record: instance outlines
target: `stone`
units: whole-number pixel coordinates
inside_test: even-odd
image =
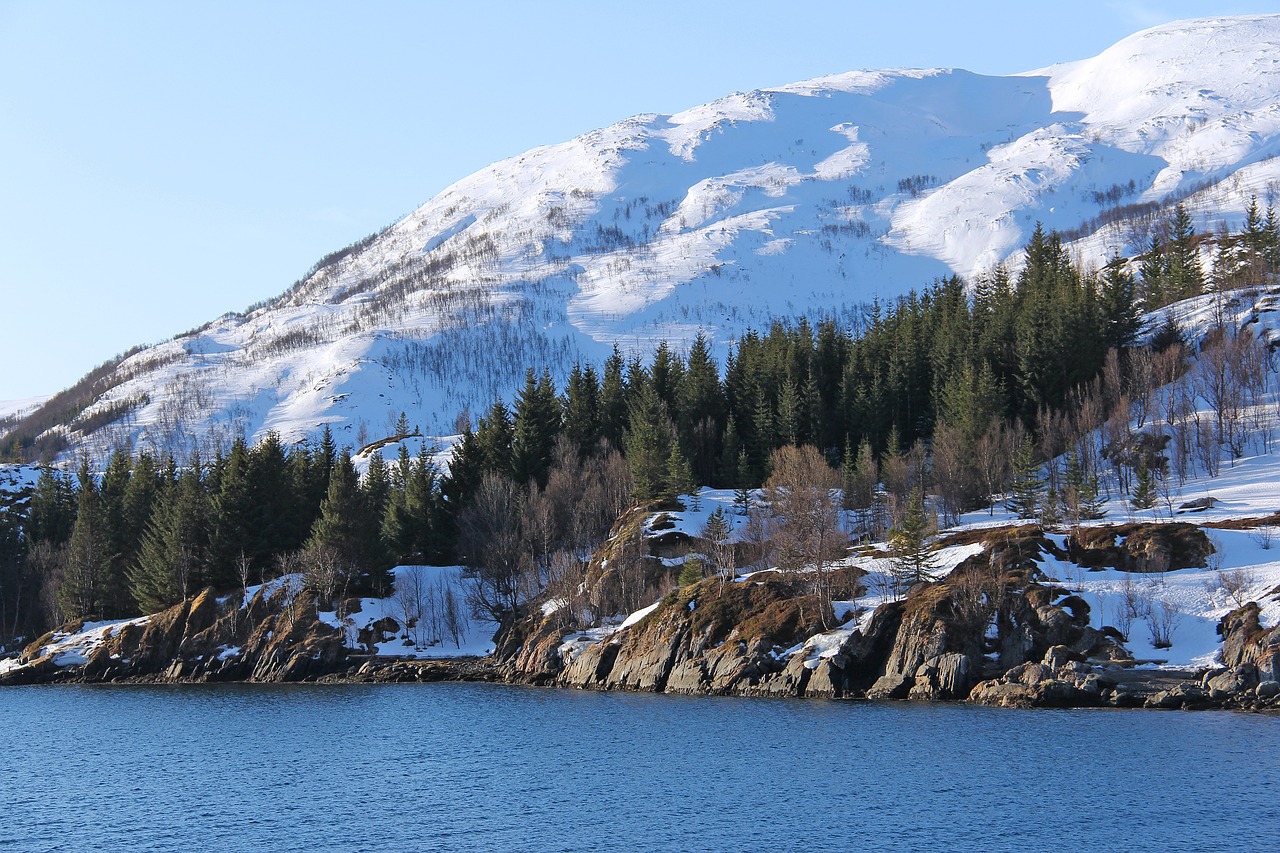
[[[1269,700],[1280,695],[1280,681],[1270,680],[1261,682],[1255,688],[1255,694],[1259,700]]]
[[[1068,647],[1063,645],[1053,645],[1046,652],[1043,661],[1044,665],[1055,671],[1066,664],[1079,660],[1079,656]]]
[[[913,679],[899,673],[892,673],[880,677],[867,692],[867,699],[907,699],[913,684]]]

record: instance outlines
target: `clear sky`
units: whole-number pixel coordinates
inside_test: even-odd
[[[956,67],[1002,75],[1091,56],[1136,30],[1182,17],[1280,12],[1280,2],[1105,0],[1071,2],[828,2],[649,0],[642,2],[302,2],[76,2],[0,0],[0,400],[52,393],[129,346],[160,340],[283,291],[319,257],[395,221],[457,179],[497,160],[644,112],[672,113],[729,93],[862,68]]]

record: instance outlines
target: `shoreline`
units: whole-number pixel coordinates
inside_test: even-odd
[[[175,677],[160,673],[103,679],[61,669],[44,678],[0,681],[0,687],[119,686],[260,685],[258,686],[463,683],[483,683],[517,687],[546,688],[569,691],[639,693],[687,697],[768,699],[823,700],[885,704],[932,704],[980,707],[1001,707],[1028,710],[1054,709],[1105,710],[1172,710],[1248,712],[1280,717],[1280,705],[1242,704],[1236,695],[1216,700],[1203,691],[1191,701],[1171,702],[1157,698],[1196,688],[1207,676],[1205,671],[1124,669],[1113,696],[1125,697],[1120,701],[1080,704],[1001,705],[974,701],[970,698],[922,700],[869,697],[864,693],[835,696],[734,691],[724,692],[671,691],[620,687],[587,687],[543,681],[514,674],[509,664],[497,663],[481,657],[460,657],[425,659],[375,657],[368,657],[360,666],[293,680],[222,679]],[[1113,678],[1121,673],[1094,668]]]

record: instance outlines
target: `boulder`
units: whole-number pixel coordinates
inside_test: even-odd
[[[1258,669],[1250,664],[1243,664],[1224,671],[1205,680],[1202,690],[1207,693],[1210,698],[1216,701],[1222,701],[1231,697],[1253,692],[1259,682]]]
[[[892,673],[880,677],[867,692],[866,696],[870,699],[907,699],[914,681],[901,673]]]
[[[1054,645],[1047,650],[1044,657],[1043,663],[1051,669],[1056,671],[1065,664],[1079,660],[1080,656],[1069,647],[1062,645]]]
[[[915,700],[940,701],[962,699],[966,697],[972,685],[970,674],[971,670],[969,658],[965,655],[956,653],[948,653],[927,659],[914,672],[913,683],[907,697]]]

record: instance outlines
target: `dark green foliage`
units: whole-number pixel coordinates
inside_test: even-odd
[[[141,613],[155,612],[182,600],[205,582],[209,551],[209,533],[216,508],[202,481],[199,459],[166,482],[158,492],[150,524],[142,540],[137,560],[129,572],[130,591]]]
[[[1135,484],[1131,496],[1131,505],[1136,509],[1149,509],[1155,506],[1157,498],[1157,494],[1154,474],[1146,461],[1145,457],[1140,456],[1137,461],[1135,472]]]
[[[647,384],[641,388],[629,409],[628,419],[630,426],[626,434],[625,444],[626,456],[631,470],[634,498],[641,502],[665,499],[674,496],[669,478],[669,464],[673,442],[672,428],[665,404],[661,401],[652,385]]]
[[[549,372],[544,371],[538,380],[532,369],[526,372],[526,383],[516,400],[511,446],[511,466],[514,482],[524,485],[534,481],[540,486],[544,485],[551,460],[552,450],[561,427],[561,410]]]
[[[1013,462],[1013,478],[1008,507],[1019,519],[1033,519],[1038,517],[1044,498],[1045,479],[1040,475],[1040,466],[1035,459],[1031,439],[1025,435],[1016,452]]]
[[[919,489],[913,489],[908,499],[902,522],[891,533],[890,540],[891,558],[891,571],[900,589],[906,589],[915,584],[933,580],[937,565],[928,540],[933,525],[924,507],[922,495]]]
[[[600,390],[595,370],[590,366],[575,365],[568,380],[563,403],[563,432],[582,455],[586,455],[595,445],[602,433]]]

